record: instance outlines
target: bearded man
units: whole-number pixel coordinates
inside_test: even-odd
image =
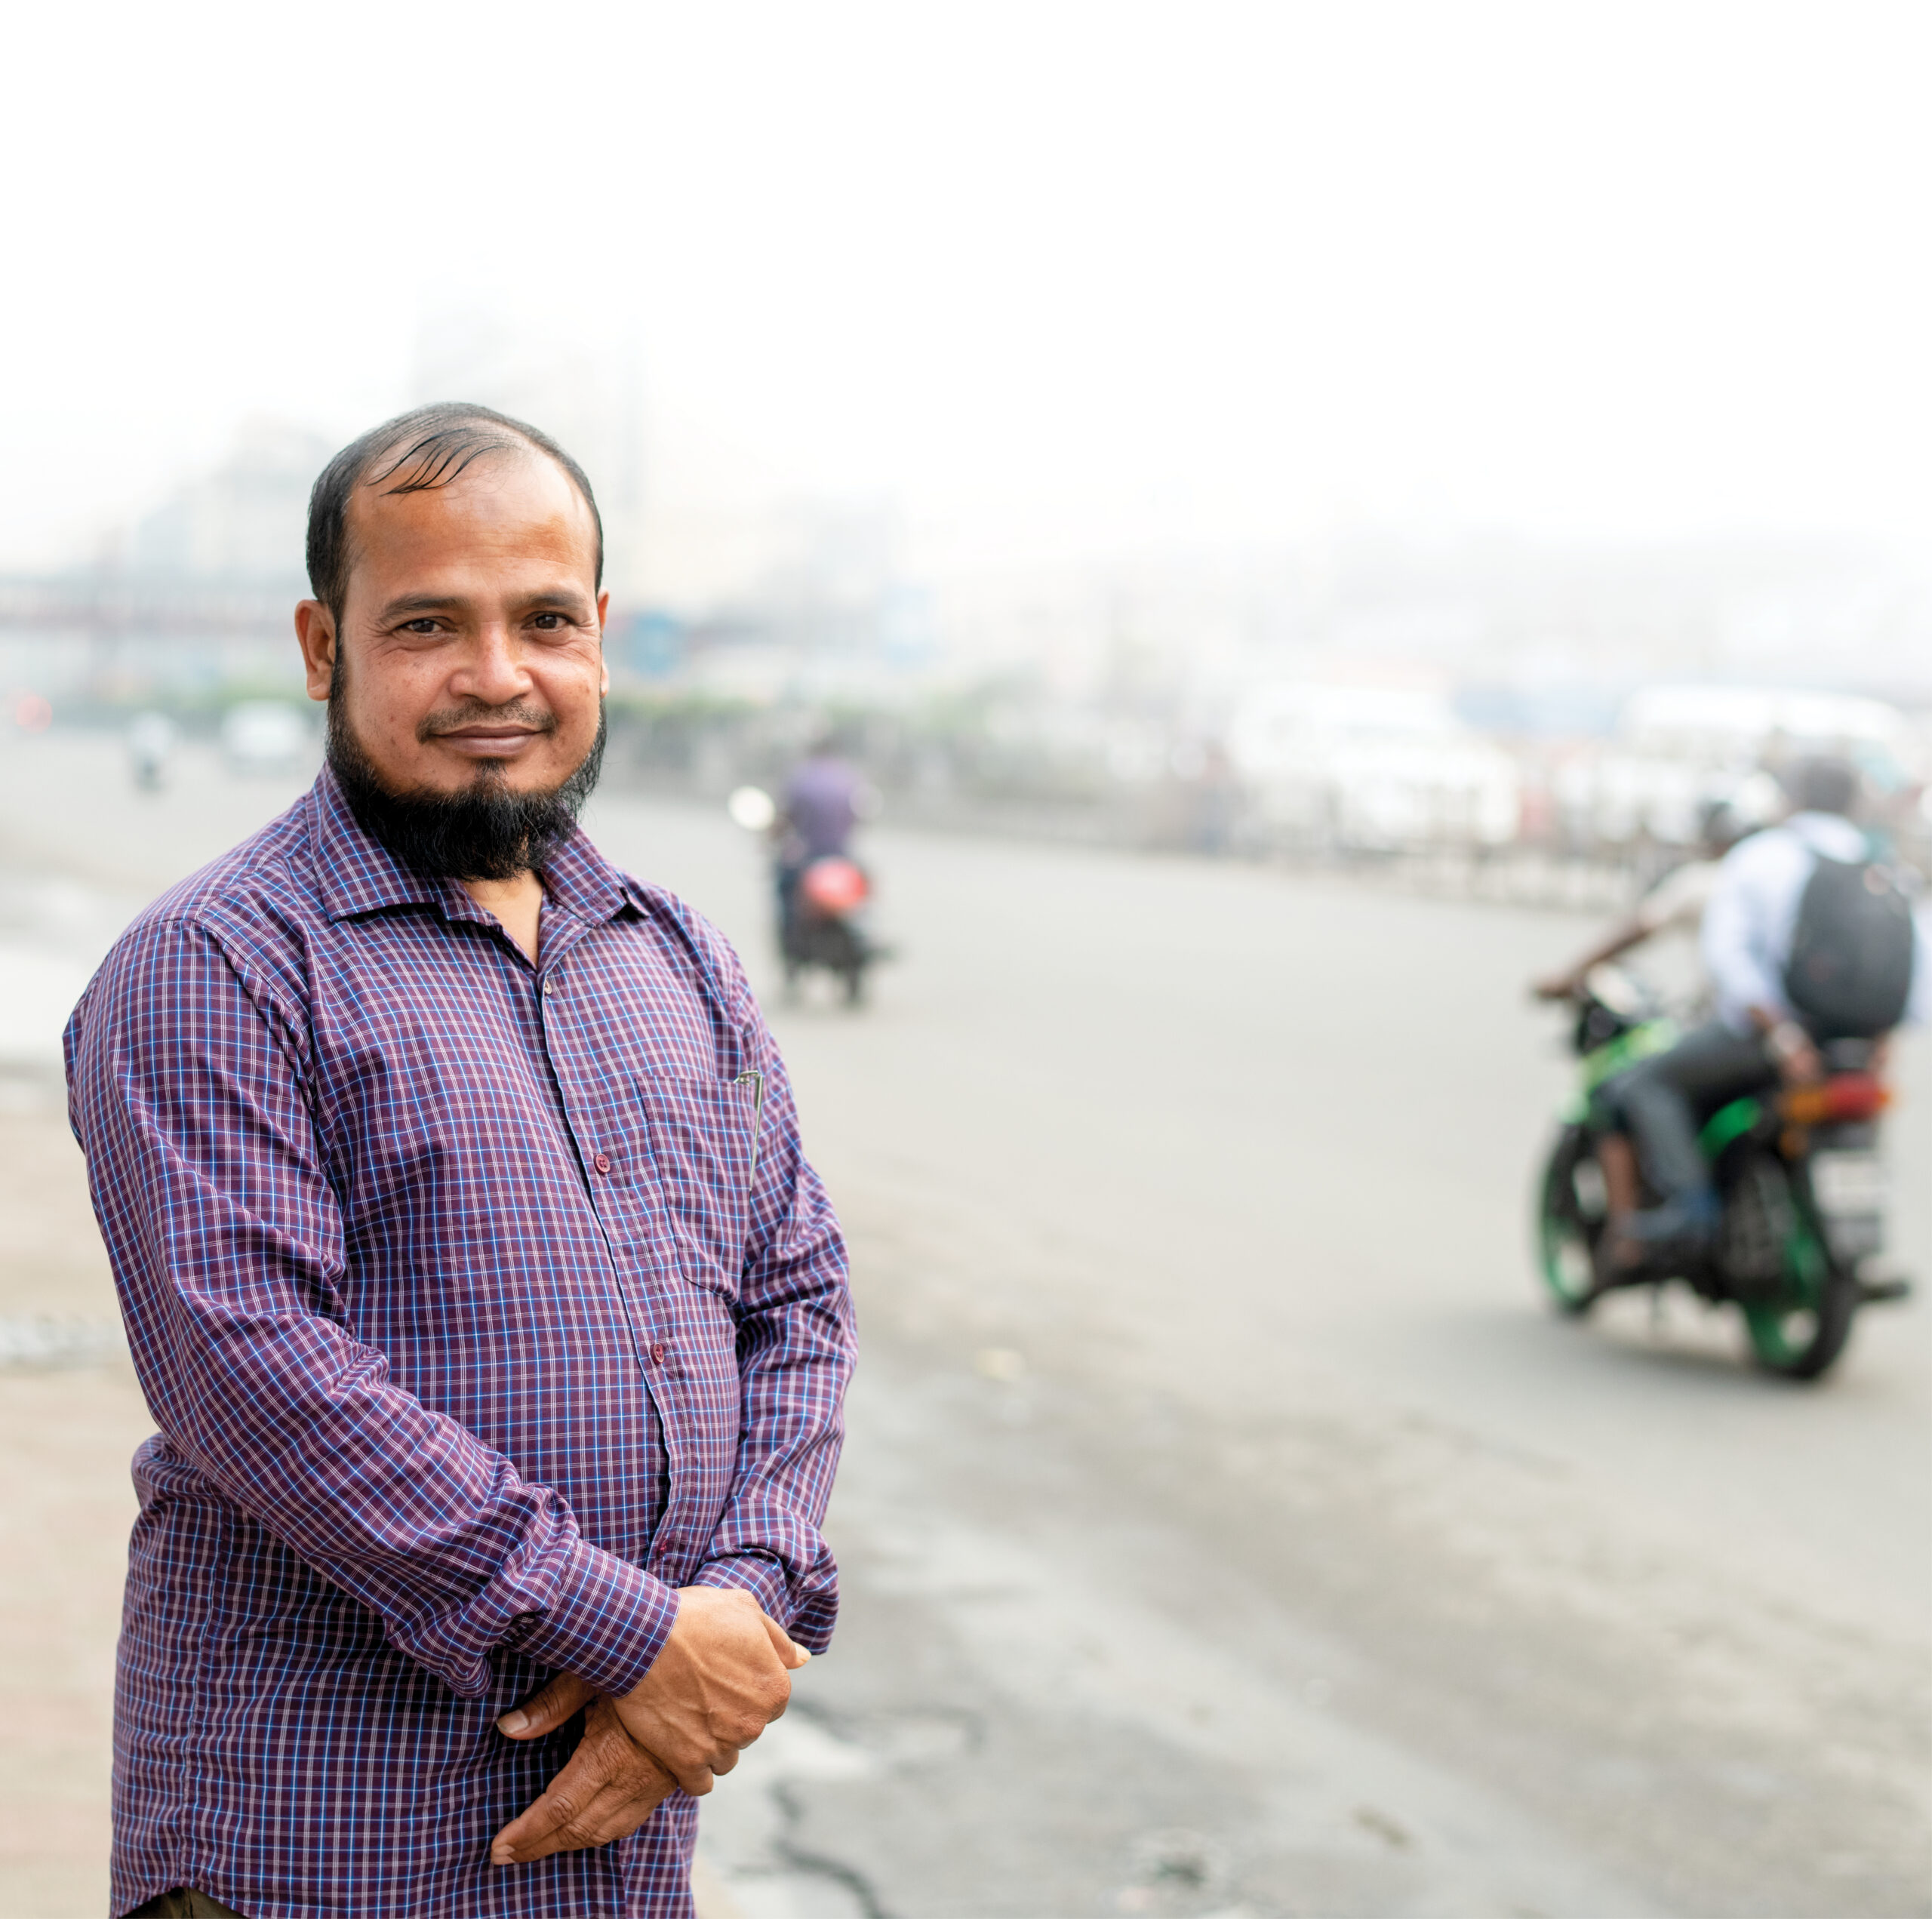
[[[78,1004],[66,1037],[72,1110],[156,1435],[141,1447],[116,1699],[113,1912],[396,1919],[687,1914],[695,1801],[786,1705],[791,1672],[830,1634],[835,1570],[818,1530],[838,1449],[852,1329],[838,1229],[799,1146],[786,1076],[730,946],[680,901],[607,865],[575,824],[603,746],[601,527],[586,477],[544,435],[483,407],[443,405],[391,420],[337,454],[314,489],[298,634],[312,697],[328,703],[328,765],[289,813],[148,909],[122,939]]]

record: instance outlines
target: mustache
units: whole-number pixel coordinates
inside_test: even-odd
[[[557,787],[519,794],[509,791],[500,767],[482,763],[469,786],[455,794],[389,789],[364,749],[348,717],[346,701],[332,695],[328,709],[327,758],[349,808],[361,828],[405,865],[426,875],[463,880],[508,879],[542,866],[552,853],[571,836],[579,812],[598,782],[608,736],[607,717],[600,705],[597,734],[584,758]],[[516,712],[518,721],[556,730],[555,716],[512,706],[494,708],[470,704],[454,724],[469,724],[482,715],[500,719]],[[447,715],[431,718],[448,724]]]
[[[515,724],[546,735],[556,732],[559,722],[555,715],[518,700],[497,707],[474,701],[430,713],[419,721],[415,734],[420,743],[466,727],[481,724]]]

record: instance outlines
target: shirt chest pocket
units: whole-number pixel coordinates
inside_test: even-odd
[[[762,1108],[763,1076],[753,1071],[729,1081],[663,1075],[642,1081],[640,1089],[648,1159],[666,1224],[684,1275],[694,1283],[736,1298],[749,1227],[751,1190],[756,1170],[757,1135]]]

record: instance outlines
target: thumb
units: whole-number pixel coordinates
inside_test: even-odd
[[[812,1656],[809,1650],[793,1641],[779,1624],[768,1615],[761,1613],[761,1616],[772,1645],[781,1661],[789,1670],[797,1670],[803,1667]]]
[[[510,1738],[528,1740],[560,1727],[595,1696],[595,1689],[574,1675],[561,1674],[538,1692],[497,1720],[498,1730]]]

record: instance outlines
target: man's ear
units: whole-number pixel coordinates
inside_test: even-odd
[[[607,657],[604,655],[602,643],[608,620],[608,610],[610,595],[608,590],[599,593],[596,603],[599,629],[601,676],[600,694],[608,697],[611,684]]]
[[[336,661],[337,634],[334,617],[325,604],[312,598],[300,601],[294,614],[295,628],[306,669],[307,694],[313,701],[326,702],[333,685]]]

